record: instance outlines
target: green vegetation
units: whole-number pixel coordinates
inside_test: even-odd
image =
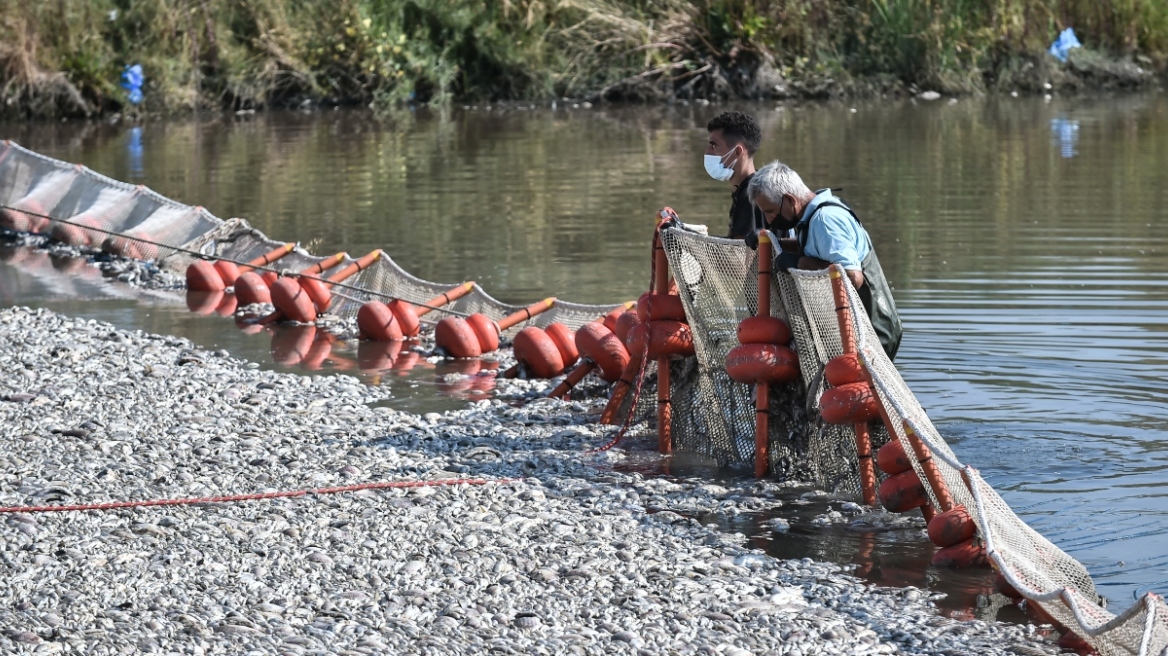
[[[244,108],[311,102],[394,104],[459,100],[531,100],[565,96],[647,100],[714,97],[823,96],[923,89],[962,94],[997,88],[1036,90],[1048,83],[1056,86],[1143,85],[1168,62],[1168,3],[1161,0],[603,0],[71,0],[0,0],[0,105],[4,113],[30,115],[86,114],[120,108],[125,94],[117,86],[119,72],[129,63],[142,63],[146,73],[147,110],[170,111],[198,106]],[[1064,26],[1075,27],[1086,47],[1061,66],[1044,51]]]

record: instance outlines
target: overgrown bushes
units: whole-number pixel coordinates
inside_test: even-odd
[[[632,0],[111,0],[0,0],[0,101],[5,113],[32,115],[87,114],[121,108],[125,94],[117,87],[118,74],[127,63],[142,63],[147,75],[147,109],[164,111],[202,106],[243,108],[315,102],[394,104],[458,99],[521,100],[566,96],[636,99],[826,95],[930,88],[949,93],[969,93],[1003,86],[1027,89],[1042,81],[1094,84],[1121,69],[1117,84],[1139,84],[1168,59],[1168,3],[1158,0]],[[1093,55],[1061,68],[1043,53],[1064,26],[1074,26]]]

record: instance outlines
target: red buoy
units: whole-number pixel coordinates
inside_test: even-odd
[[[912,469],[912,463],[899,440],[894,436],[891,441],[878,449],[876,456],[876,462],[878,467],[885,473],[891,475],[898,474]]]
[[[279,279],[279,275],[273,271],[266,271],[262,273],[262,277],[267,284],[269,288]]]
[[[620,379],[622,372],[629,362],[630,356],[625,346],[615,334],[598,321],[593,321],[586,324],[575,332],[575,344],[580,355],[588,358],[595,362],[600,369],[600,377],[607,382],[614,382]]]
[[[645,347],[645,341],[648,341],[648,357],[653,359],[674,356],[687,356],[695,354],[692,333],[688,325],[677,321],[662,321],[641,322],[630,331],[626,344],[629,352],[635,353],[639,358]]]
[[[270,291],[273,304],[277,310],[290,320],[302,323],[314,323],[317,317],[317,313],[309,296],[295,279],[285,277],[278,280],[272,285]]]
[[[262,276],[254,272],[248,272],[240,275],[236,280],[234,285],[235,293],[239,304],[246,306],[258,303],[271,303],[271,298],[269,286]]]
[[[637,304],[637,315],[640,322],[655,321],[674,321],[683,322],[687,321],[683,304],[679,295],[654,293],[646,293],[639,298]]]
[[[26,232],[30,231],[31,223],[30,216],[21,211],[10,209],[0,209],[0,227],[17,232]]]
[[[558,323],[552,323],[545,328],[545,331],[555,344],[561,355],[563,363],[565,369],[575,364],[579,358],[579,354],[575,342],[574,332],[564,324]]]
[[[864,382],[844,385],[826,390],[822,395],[820,401],[820,413],[825,422],[838,425],[847,425],[866,422],[878,416],[880,411],[879,400],[869,384]]]
[[[489,353],[498,349],[500,336],[498,327],[493,320],[482,314],[476,313],[467,317],[466,321],[478,338],[481,353]]]
[[[851,353],[839,356],[828,361],[824,369],[824,375],[829,384],[835,387],[865,381],[864,370],[856,353]]]
[[[929,500],[924,487],[914,470],[887,477],[879,486],[878,495],[882,505],[889,511],[897,513],[903,513],[926,504]]]
[[[483,353],[478,336],[467,320],[457,316],[445,317],[437,323],[434,334],[436,346],[444,350],[450,357],[459,358],[469,358],[478,357]]]
[[[515,337],[513,343],[514,354],[517,361],[535,378],[551,378],[563,372],[564,364],[560,351],[556,344],[544,330],[535,326],[528,326],[520,331]]]
[[[965,507],[959,505],[937,515],[929,522],[927,531],[931,541],[939,547],[950,547],[968,540],[976,535],[976,524],[970,514]]]
[[[612,332],[624,343],[627,339],[628,334],[635,325],[640,322],[637,312],[634,310],[628,310],[619,315],[615,323],[615,328]]]
[[[768,316],[753,316],[742,319],[737,330],[737,337],[740,344],[773,344],[785,346],[791,342],[792,336],[788,323],[781,318]]]
[[[327,285],[318,279],[302,276],[297,279],[299,285],[309,297],[316,309],[318,313],[324,313],[329,308],[332,298],[331,293]]]
[[[188,291],[199,292],[223,291],[226,287],[221,276],[212,263],[206,260],[197,260],[187,267],[186,278]]]
[[[624,306],[620,306],[608,312],[602,319],[602,325],[610,331],[615,333],[616,323],[620,315],[625,312],[627,308]]]
[[[364,304],[359,308],[357,316],[357,323],[360,332],[370,339],[380,342],[400,341],[403,337],[400,324],[393,312],[384,304],[378,301],[371,301]]]
[[[411,304],[405,301],[399,299],[395,299],[386,304],[397,319],[400,325],[403,336],[409,338],[416,337],[420,332],[420,322],[415,307]]]
[[[735,347],[726,355],[726,370],[731,379],[737,382],[750,384],[767,383],[784,383],[796,380],[800,373],[798,358],[794,351],[784,346],[767,343],[747,343]]]
[[[934,553],[932,560],[933,566],[962,569],[984,566],[988,563],[984,547],[977,543],[972,538],[958,544],[941,549]]]
[[[213,264],[219,274],[225,286],[229,287],[233,286],[240,275],[240,270],[234,263],[222,260],[218,260]]]

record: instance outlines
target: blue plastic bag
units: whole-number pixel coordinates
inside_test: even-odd
[[[1069,51],[1074,48],[1080,48],[1081,44],[1074,32],[1073,28],[1067,27],[1052,44],[1049,50],[1050,54],[1057,58],[1061,62],[1066,62]]]
[[[136,105],[141,103],[143,99],[141,88],[144,82],[144,74],[140,65],[135,64],[125,68],[121,75],[120,86],[128,91],[128,99],[130,103]]]

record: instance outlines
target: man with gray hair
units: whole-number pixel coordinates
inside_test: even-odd
[[[795,171],[783,163],[775,161],[758,170],[750,181],[747,193],[750,200],[764,215],[768,228],[780,238],[793,228],[796,239],[781,239],[782,250],[775,256],[779,268],[821,269],[839,263],[857,290],[883,348],[891,359],[896,355],[902,335],[902,325],[892,295],[869,236],[853,210],[832,194],[830,188],[812,192]]]

